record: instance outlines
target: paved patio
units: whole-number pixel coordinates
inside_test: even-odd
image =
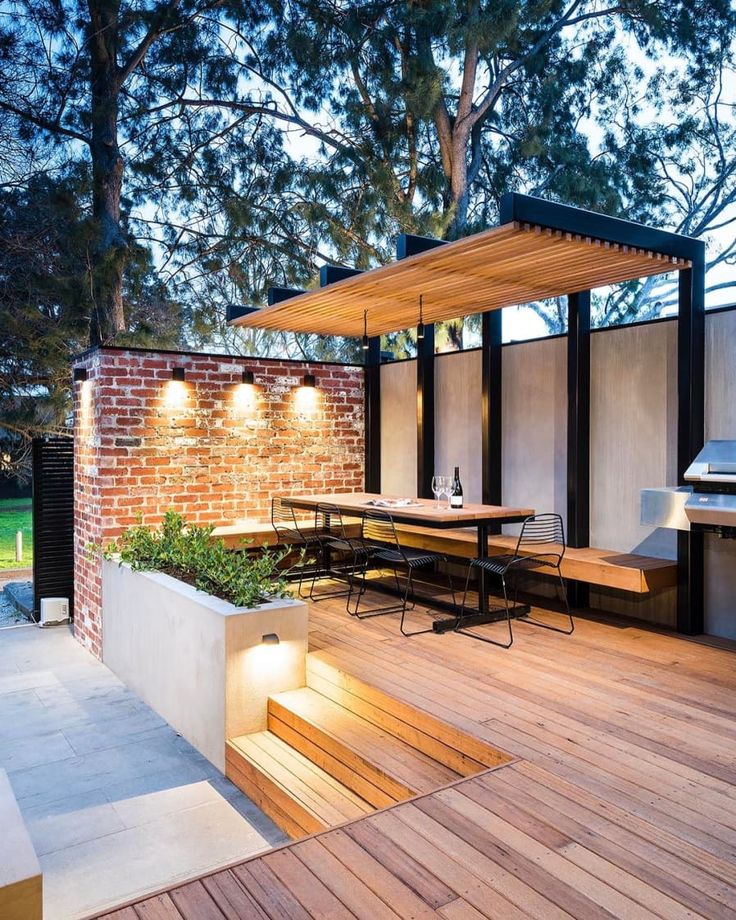
[[[0,629],[0,767],[7,770],[44,872],[45,920],[72,920],[244,858],[282,842],[286,838],[260,810],[110,672],[75,641],[66,627],[41,630],[33,625]]]

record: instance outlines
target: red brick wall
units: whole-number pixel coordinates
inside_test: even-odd
[[[101,653],[101,589],[99,561],[85,550],[89,543],[103,544],[139,518],[155,525],[167,510],[174,507],[193,523],[230,523],[244,518],[268,520],[270,497],[304,491],[360,491],[363,487],[364,451],[364,397],[362,368],[235,358],[99,349],[80,359],[75,366],[87,368],[88,381],[75,383],[75,633],[98,657]],[[317,388],[310,391],[299,386],[306,371],[316,376]],[[246,368],[255,372],[255,387],[242,386],[242,371]],[[180,384],[171,380],[172,367],[185,367],[186,381]]]

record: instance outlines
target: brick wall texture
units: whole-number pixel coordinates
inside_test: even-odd
[[[75,383],[75,634],[95,655],[102,656],[100,560],[88,551],[89,544],[102,545],[138,520],[155,525],[171,507],[192,523],[228,524],[244,519],[268,521],[271,496],[323,491],[359,491],[363,489],[364,451],[364,381],[362,368],[208,356],[164,354],[103,348],[82,357],[75,366],[87,368],[88,380]],[[317,387],[312,389],[300,386],[305,373],[315,374]],[[173,367],[185,368],[186,382],[172,381]],[[255,386],[241,384],[245,368],[255,373]]]

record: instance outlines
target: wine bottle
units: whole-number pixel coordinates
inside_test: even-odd
[[[450,498],[450,504],[452,508],[463,508],[463,491],[459,474],[459,467],[456,466],[454,470],[453,489]]]

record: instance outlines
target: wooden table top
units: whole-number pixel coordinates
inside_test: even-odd
[[[287,500],[293,507],[303,509],[312,509],[318,504],[334,504],[344,513],[361,515],[368,511],[384,511],[390,514],[395,520],[407,523],[415,522],[427,526],[435,527],[470,526],[495,521],[499,521],[508,523],[521,520],[533,514],[533,509],[510,506],[483,505],[466,503],[462,509],[452,509],[447,507],[447,502],[443,500],[440,508],[434,499],[423,499],[411,498],[421,504],[399,507],[368,506],[367,502],[378,499],[391,500],[410,498],[407,496],[397,496],[374,493],[327,493],[291,496]]]

